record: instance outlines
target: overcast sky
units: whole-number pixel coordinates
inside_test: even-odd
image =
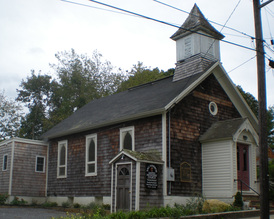
[[[175,67],[176,58],[175,49],[175,42],[169,38],[175,32],[177,28],[133,16],[96,9],[95,7],[113,10],[85,0],[74,0],[72,1],[90,6],[90,7],[77,5],[58,0],[0,0],[0,90],[5,90],[6,96],[13,98],[17,97],[16,89],[18,89],[21,81],[31,75],[31,69],[45,73],[54,73],[48,63],[56,63],[55,54],[59,51],[74,49],[79,54],[83,53],[91,56],[93,51],[97,50],[115,66],[129,71],[134,63],[141,61],[147,66],[152,68],[157,67],[164,70]],[[161,0],[178,8],[189,12],[196,3],[206,18],[223,25],[230,16],[227,26],[236,29],[238,32],[225,28],[221,32],[226,36],[225,40],[251,48],[255,45],[250,36],[254,36],[254,25],[252,0],[241,0],[237,8],[235,8],[239,0],[171,0]],[[251,92],[257,99],[257,80],[256,65],[255,52],[229,44],[221,42],[221,62],[234,83],[241,86],[247,92]],[[166,7],[152,0],[101,0],[102,2],[147,16],[180,26],[188,16],[186,13]],[[274,1],[262,9],[264,39],[270,45],[271,34],[274,37]],[[274,71],[268,67],[268,60],[266,60],[267,96],[267,106],[274,105]],[[265,49],[268,58],[274,59],[274,54],[270,49]],[[212,24],[218,31],[222,29],[221,25]],[[252,60],[234,70],[233,69],[251,59]]]

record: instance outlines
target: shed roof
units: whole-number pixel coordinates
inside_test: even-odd
[[[202,31],[215,38],[220,40],[224,38],[224,36],[211,25],[204,16],[196,4],[195,4],[190,13],[190,14],[186,20],[183,24],[171,37],[171,39],[176,40],[177,40],[194,32]]]

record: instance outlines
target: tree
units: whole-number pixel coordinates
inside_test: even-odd
[[[121,72],[113,73],[113,67],[110,62],[102,59],[102,55],[96,51],[93,52],[92,58],[82,54],[78,55],[72,48],[71,51],[59,52],[55,55],[59,63],[51,65],[58,77],[58,85],[55,86],[54,91],[55,89],[54,95],[52,98],[51,117],[59,118],[60,121],[67,117],[80,108],[92,100],[115,93],[118,87],[125,78]]]
[[[56,82],[51,80],[51,76],[47,75],[41,75],[41,71],[37,76],[33,69],[31,72],[31,77],[28,77],[26,81],[22,80],[20,87],[23,89],[17,89],[18,95],[16,100],[25,103],[28,108],[29,108],[29,112],[23,120],[21,126],[19,134],[20,137],[28,138],[33,139],[38,139],[40,135],[46,131],[47,129],[45,125],[48,119],[47,114],[47,108],[50,104],[53,93],[52,85]]]
[[[17,136],[22,116],[22,108],[19,104],[14,101],[9,99],[5,96],[4,91],[0,92],[0,141],[16,136]]]
[[[133,67],[130,73],[128,74],[130,75],[128,79],[122,83],[118,90],[119,92],[122,91],[126,90],[129,88],[136,86],[153,81],[160,79],[173,74],[174,73],[174,69],[170,69],[166,72],[165,73],[162,69],[161,71],[157,68],[151,69],[146,67],[142,62],[138,62],[137,65],[133,65]]]
[[[95,50],[91,59],[86,55],[78,55],[73,49],[69,52],[59,52],[55,55],[58,61],[58,64],[51,64],[51,66],[55,71],[57,78],[55,79],[48,75],[39,73],[36,75],[34,70],[32,70],[32,75],[25,80],[22,80],[20,85],[21,89],[17,89],[18,95],[17,100],[23,102],[29,108],[29,112],[26,117],[22,122],[20,133],[21,137],[36,139],[42,134],[49,129],[69,116],[74,112],[92,100],[115,93],[125,77],[119,69],[114,73],[114,69],[109,61],[103,60],[101,54],[96,51]]]
[[[267,126],[268,140],[268,144],[273,150],[274,148],[274,106],[270,107],[269,107],[267,111]],[[242,95],[253,112],[258,118],[258,102],[254,96],[248,92],[246,92],[240,87],[242,86],[237,86],[238,89]]]

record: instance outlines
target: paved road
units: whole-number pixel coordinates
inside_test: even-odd
[[[14,208],[0,208],[0,219],[51,219],[51,217],[54,217],[56,218],[67,215],[65,214],[67,213],[63,212],[54,210],[47,209],[33,208],[16,208],[12,207]]]

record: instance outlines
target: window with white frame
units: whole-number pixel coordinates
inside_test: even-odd
[[[5,171],[7,170],[8,159],[8,155],[6,154],[4,155],[3,156],[3,163],[2,170]]]
[[[134,152],[135,148],[135,141],[134,132],[134,128],[132,125],[131,127],[121,128],[120,131],[120,150],[124,149],[133,150]]]
[[[90,135],[86,136],[86,176],[95,176],[97,173],[97,135],[95,134]]]
[[[68,141],[66,140],[64,141],[62,141],[58,142],[58,158],[57,173],[57,177],[60,178],[65,178],[67,175],[67,153]]]
[[[36,156],[36,163],[35,172],[39,172],[44,173],[45,171],[45,157],[43,156]]]

